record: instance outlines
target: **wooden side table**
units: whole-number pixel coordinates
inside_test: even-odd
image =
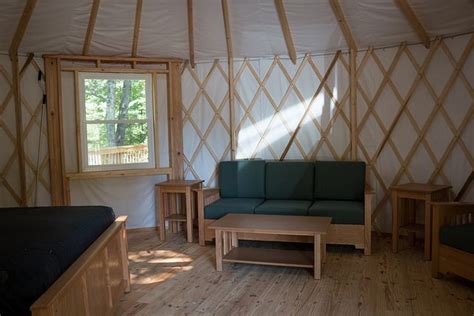
[[[165,222],[167,221],[175,223],[178,222],[186,222],[187,232],[187,242],[193,242],[193,220],[194,216],[193,207],[193,190],[202,188],[203,180],[169,180],[167,181],[156,184],[155,189],[156,199],[159,203],[155,203],[156,207],[156,220],[159,221],[160,233],[160,239],[164,241],[166,239],[165,228]],[[169,198],[171,194],[185,194],[185,214],[180,214],[177,209],[172,211],[168,206]]]
[[[435,201],[443,201],[448,200],[450,186],[446,185],[435,185],[416,183],[409,183],[390,187],[392,199],[392,250],[394,253],[398,252],[399,231],[402,230],[408,232],[410,243],[414,243],[416,232],[424,232],[424,256],[425,260],[431,260],[431,240],[432,218],[430,202]],[[424,225],[416,224],[416,216],[415,201],[420,200],[424,201]]]

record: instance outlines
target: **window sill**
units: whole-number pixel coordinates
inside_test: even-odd
[[[157,169],[133,169],[123,170],[101,171],[96,171],[77,173],[70,173],[66,174],[66,179],[70,180],[93,179],[100,178],[119,177],[130,176],[143,176],[166,175],[170,175],[172,170],[171,168],[159,168]]]

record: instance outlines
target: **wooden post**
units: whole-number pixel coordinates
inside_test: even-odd
[[[229,123],[230,133],[231,155],[231,160],[234,160],[236,155],[236,147],[235,128],[234,119],[235,119],[234,96],[234,71],[233,66],[234,68],[233,58],[228,58],[228,78],[229,100]]]
[[[170,84],[169,103],[169,116],[170,142],[171,164],[172,169],[171,178],[174,179],[184,179],[183,138],[182,109],[181,92],[181,86],[180,63],[171,62],[169,65]]]
[[[9,53],[12,69],[13,85],[12,89],[13,93],[15,106],[16,136],[16,145],[18,153],[19,172],[20,182],[20,206],[27,206],[26,174],[25,173],[25,159],[23,139],[23,125],[21,93],[21,85],[20,83],[21,79],[18,55],[18,50],[38,0],[28,0],[26,3],[19,21],[9,48]]]
[[[52,58],[45,58],[46,88],[48,115],[47,113],[48,140],[50,171],[51,195],[52,205],[68,205],[70,200],[69,193],[69,183],[65,176],[64,153],[63,132],[61,103],[62,105],[61,88],[61,76],[59,60]]]
[[[350,61],[350,115],[351,137],[351,159],[356,161],[357,157],[357,141],[358,137],[357,132],[357,113],[356,109],[357,99],[357,74],[356,76],[357,68],[356,58],[357,56],[357,51],[351,48],[349,53]]]
[[[19,172],[20,182],[20,206],[27,206],[26,178],[25,169],[25,156],[24,152],[23,131],[22,105],[21,98],[21,91],[19,65],[18,57],[16,53],[12,55],[11,54],[10,58],[12,66],[13,86],[13,93],[15,105],[15,115],[16,137],[16,144],[18,155]]]

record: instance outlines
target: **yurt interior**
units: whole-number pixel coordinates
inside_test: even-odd
[[[157,0],[2,0],[0,6],[0,316],[20,315],[474,315],[474,0]]]

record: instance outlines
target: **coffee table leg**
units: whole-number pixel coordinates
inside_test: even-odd
[[[216,270],[218,271],[222,271],[222,231],[220,230],[216,230],[215,233],[215,238],[216,258]]]
[[[231,234],[232,238],[232,248],[237,248],[238,246],[238,239],[237,234],[236,232],[232,232]]]
[[[321,277],[321,236],[318,234],[314,236],[314,279],[320,279]]]

